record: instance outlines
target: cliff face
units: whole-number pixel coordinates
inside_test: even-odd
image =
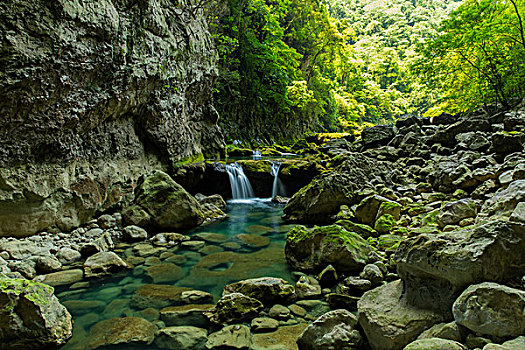
[[[5,0],[0,3],[0,197],[0,235],[25,236],[56,225],[60,230],[67,230],[89,219],[95,211],[113,204],[130,192],[137,176],[154,168],[164,168],[183,158],[203,154],[207,156],[219,153],[223,145],[222,136],[217,124],[218,116],[210,101],[213,83],[216,76],[216,53],[202,13],[195,0]]]

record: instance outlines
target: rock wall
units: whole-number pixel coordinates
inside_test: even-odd
[[[0,129],[0,235],[26,236],[55,225],[65,231],[89,219],[95,211],[113,204],[132,189],[139,174],[155,168],[167,168],[186,157],[217,155],[223,147],[222,134],[217,125],[218,115],[211,103],[212,86],[216,75],[216,53],[202,11],[194,0],[85,0],[7,0],[0,3]]]

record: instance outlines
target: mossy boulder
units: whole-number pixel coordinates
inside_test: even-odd
[[[503,221],[493,221],[488,223],[466,228],[451,232],[436,234],[422,234],[401,242],[396,252],[395,259],[399,276],[406,282],[406,294],[411,303],[420,307],[438,309],[445,313],[450,315],[451,306],[459,294],[469,285],[485,281],[504,282],[523,275],[522,266],[525,266],[525,235],[525,225]]]
[[[372,237],[376,237],[378,236],[378,232],[369,226],[368,225],[360,224],[355,223],[349,220],[338,220],[335,224],[340,226],[347,230],[348,231],[357,233],[359,235],[364,238]]]
[[[276,304],[287,304],[293,301],[295,294],[294,286],[288,282],[280,278],[268,277],[263,277],[261,278],[250,279],[230,284],[224,287],[223,294],[240,293],[259,300],[266,306],[270,306]]]
[[[212,322],[220,324],[228,324],[249,321],[258,316],[259,312],[263,309],[263,305],[259,300],[252,298],[240,293],[232,293],[223,296],[217,303],[211,317]]]
[[[375,230],[381,234],[385,234],[391,231],[395,227],[396,223],[395,219],[392,215],[388,214],[385,214],[378,218],[375,223],[374,228]]]
[[[325,267],[330,264],[336,269],[338,273],[354,273],[360,271],[367,263],[371,262],[376,258],[375,249],[364,239],[356,233],[347,231],[342,227],[337,225],[323,226],[317,226],[310,228],[300,225],[288,231],[285,249],[286,260],[295,269],[311,272],[319,272]]]
[[[134,202],[123,211],[123,218],[127,223],[156,230],[187,229],[200,225],[204,220],[204,215],[201,207],[197,200],[188,193],[183,187],[178,184],[167,174],[161,171],[155,171],[140,180],[135,192]]]
[[[72,335],[72,320],[71,316],[64,306],[60,304],[54,293],[54,289],[48,285],[21,279],[13,279],[5,277],[0,277],[0,349],[36,349],[63,345]]]

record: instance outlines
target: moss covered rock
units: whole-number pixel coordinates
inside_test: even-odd
[[[135,191],[135,198],[133,204],[123,211],[123,217],[127,223],[135,225],[159,230],[164,229],[187,229],[200,225],[204,220],[204,215],[201,207],[197,200],[172,179],[169,175],[161,171],[155,171],[149,175],[143,177]]]
[[[240,293],[259,300],[267,306],[275,304],[286,304],[293,301],[295,290],[293,285],[286,281],[280,278],[268,277],[263,277],[261,278],[249,279],[227,285],[224,289],[223,294]]]
[[[0,277],[0,349],[35,349],[58,346],[63,344],[72,336],[72,321],[71,316],[64,306],[60,304],[58,300],[54,295],[54,289],[48,285],[26,280]]]
[[[259,300],[252,298],[240,293],[232,293],[223,296],[217,303],[211,319],[213,322],[221,324],[228,324],[249,321],[257,316],[263,308],[263,304]]]
[[[375,223],[374,228],[376,231],[382,234],[385,234],[391,231],[395,227],[396,223],[395,219],[392,215],[388,214],[385,214],[378,218]]]
[[[318,272],[328,265],[332,265],[340,273],[351,273],[360,271],[368,262],[374,260],[375,254],[375,249],[364,239],[356,233],[347,231],[339,225],[321,226],[316,226],[311,229],[301,225],[294,228],[288,232],[285,250],[287,260],[293,268],[305,271],[313,271]]]

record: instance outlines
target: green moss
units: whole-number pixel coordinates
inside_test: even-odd
[[[310,238],[314,236],[314,232],[312,229],[308,229],[306,226],[300,225],[291,229],[287,234],[287,241],[294,242],[300,242]]]
[[[428,226],[437,225],[436,217],[438,216],[441,211],[438,209],[432,211],[421,215],[421,224],[425,226]]]
[[[385,212],[389,213],[394,211],[395,209],[400,208],[401,208],[401,205],[399,203],[395,202],[385,201],[387,202],[382,202],[380,206],[380,210],[383,212]]]
[[[0,291],[7,294],[14,294],[24,298],[40,306],[49,304],[51,295],[53,295],[54,291],[53,287],[40,283],[22,279],[14,279],[6,277],[0,277]],[[15,300],[11,300],[9,304],[2,310],[0,312],[9,312],[15,307]]]
[[[467,192],[461,189],[457,189],[453,194],[453,197],[457,199],[461,199],[466,198],[469,196]]]
[[[203,162],[204,161],[204,157],[202,153],[197,153],[199,154],[192,155],[188,157],[186,157],[178,161],[175,165],[175,167],[179,167],[188,164]]]
[[[270,173],[271,171],[271,162],[270,162],[266,160],[241,160],[237,162],[242,166],[242,167],[245,173]]]
[[[401,242],[406,238],[397,235],[387,234],[386,235],[382,235],[375,240],[375,245],[379,250],[388,252],[392,252],[396,250]]]
[[[338,220],[335,224],[340,226],[342,227],[346,230],[350,232],[354,232],[358,234],[360,236],[366,238],[370,237],[377,236],[377,231],[376,231],[368,225],[360,224],[355,223],[349,220]]]
[[[446,194],[439,192],[435,192],[437,193],[433,193],[428,197],[428,201],[431,202],[440,201],[444,201],[448,199],[448,197]]]
[[[385,214],[378,218],[375,223],[374,228],[377,232],[382,233],[387,233],[391,231],[394,227],[396,223],[395,219],[392,215],[388,214]]]
[[[417,204],[413,204],[415,205],[411,205],[408,211],[408,214],[411,216],[415,216],[429,211],[429,209],[425,206]]]

